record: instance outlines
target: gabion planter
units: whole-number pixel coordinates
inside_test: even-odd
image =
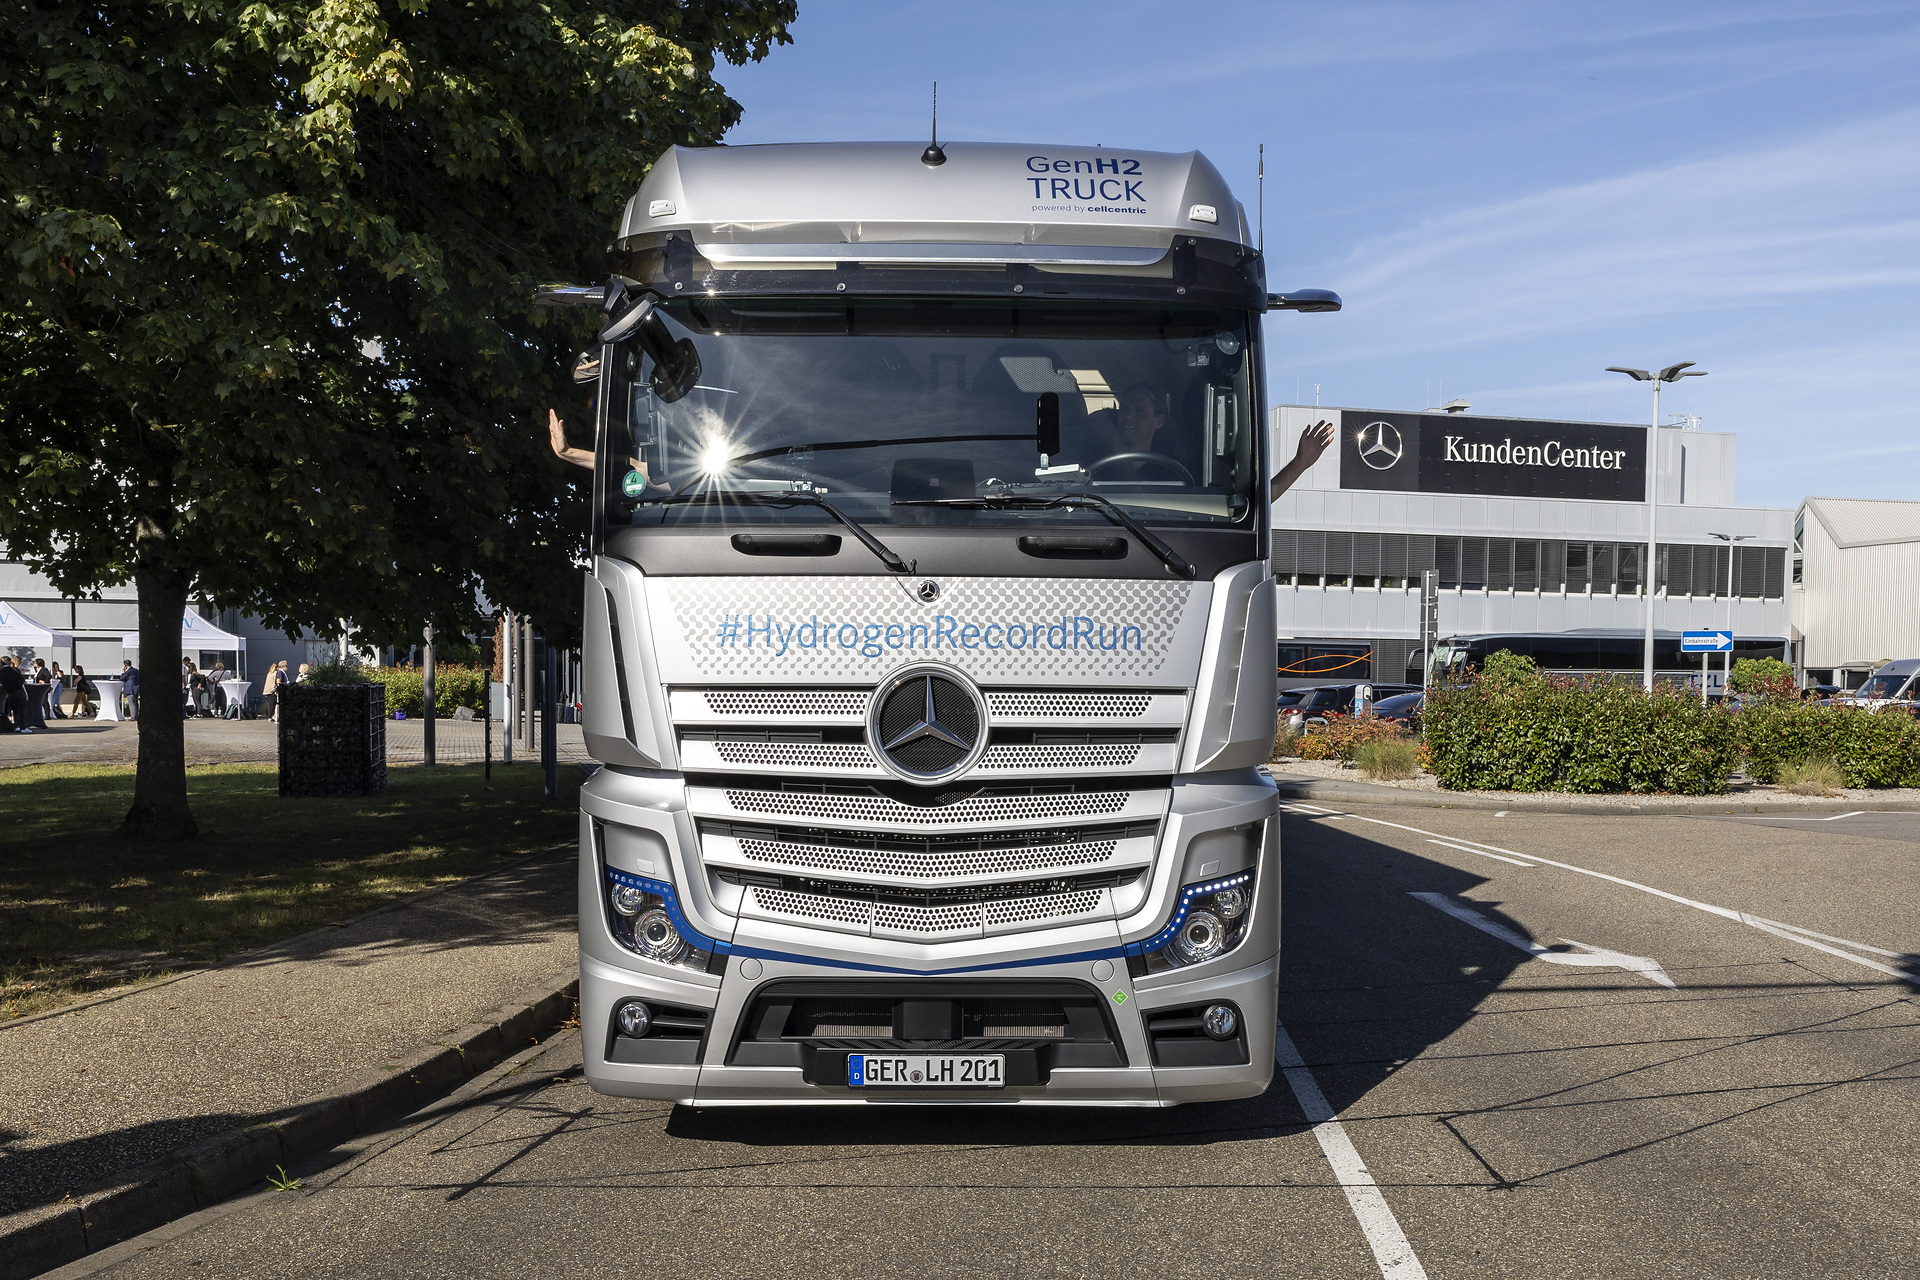
[[[289,686],[281,690],[279,705],[279,793],[284,797],[366,796],[380,793],[386,784],[385,733],[385,688],[379,684],[360,685]]]

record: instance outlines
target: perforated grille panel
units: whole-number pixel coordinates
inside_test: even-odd
[[[984,923],[989,927],[1002,924],[1035,922],[1090,913],[1099,906],[1102,894],[1098,888],[989,904],[985,908]]]
[[[1087,867],[1107,862],[1113,857],[1118,842],[1110,840],[1078,844],[934,852],[846,848],[742,838],[739,843],[742,854],[754,863],[800,869],[842,871],[917,879]]]
[[[1097,791],[1015,796],[979,796],[936,808],[918,808],[876,795],[843,795],[728,788],[725,793],[729,804],[742,813],[813,819],[882,822],[913,828],[972,824],[989,825],[996,822],[1097,816],[1119,813],[1127,806],[1132,794],[1126,791]]]
[[[722,716],[758,716],[786,719],[814,716],[840,719],[864,714],[869,695],[863,691],[747,690],[743,691],[707,691],[702,695],[711,714]]]
[[[1022,745],[989,747],[977,768],[981,770],[1014,771],[1115,768],[1133,764],[1141,750],[1139,744],[1094,744],[1090,745]]]
[[[845,924],[867,925],[871,921],[874,904],[868,901],[837,898],[755,886],[751,890],[755,905],[765,912],[822,920],[830,920]]]
[[[986,694],[990,715],[996,719],[1054,718],[1065,719],[1128,719],[1145,715],[1152,702],[1148,694],[1055,693],[1040,691],[991,691]]]
[[[873,769],[877,765],[869,749],[862,744],[758,742],[721,739],[714,742],[714,750],[724,763],[753,767],[848,769]]]
[[[978,932],[982,922],[982,907],[976,903],[946,907],[921,907],[880,902],[874,910],[874,928],[897,932],[928,934],[964,932]]]

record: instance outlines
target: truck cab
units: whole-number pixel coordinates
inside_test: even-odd
[[[1280,894],[1276,790],[1262,770],[1275,736],[1274,609],[1259,321],[1270,305],[1329,310],[1337,301],[1271,299],[1245,214],[1205,157],[1106,148],[872,143],[672,149],[656,164],[616,230],[598,350],[593,559],[584,590],[585,739],[601,768],[580,792],[581,1012],[588,1082],[602,1092],[708,1106],[902,1101],[1165,1105],[1260,1094],[1273,1072]]]

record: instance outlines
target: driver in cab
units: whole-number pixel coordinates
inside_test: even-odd
[[[1091,455],[1094,465],[1106,459],[1120,459],[1097,468],[1103,479],[1167,480],[1178,478],[1165,463],[1141,455],[1165,455],[1172,441],[1155,443],[1166,424],[1167,417],[1162,394],[1149,383],[1139,381],[1120,393],[1117,412],[1109,429],[1096,435]]]

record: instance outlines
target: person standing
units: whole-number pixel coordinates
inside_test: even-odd
[[[73,689],[75,697],[75,718],[92,718],[98,713],[93,700],[97,695],[97,687],[87,678],[83,667],[77,664],[73,670]]]
[[[280,661],[271,665],[263,680],[262,711],[270,721],[277,722],[279,693],[286,682],[285,661]]]
[[[137,720],[139,712],[139,687],[140,671],[130,660],[123,660],[123,692],[127,702],[129,718]]]
[[[53,717],[57,719],[69,718],[61,708],[61,702],[65,681],[65,676],[59,663],[55,661],[51,666],[52,685],[48,697],[49,708]]]
[[[4,655],[0,660],[0,712],[4,713],[7,733],[32,732],[27,726],[28,716],[28,701],[25,687],[26,680],[15,659]]]

